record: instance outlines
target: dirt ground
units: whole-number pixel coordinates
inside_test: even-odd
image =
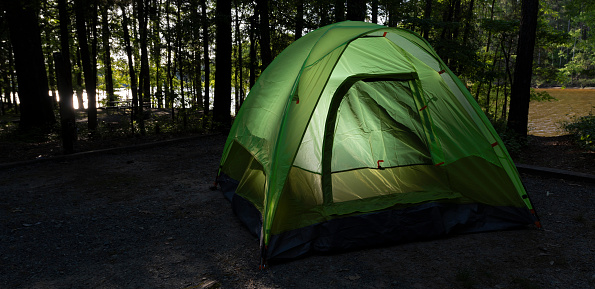
[[[525,174],[522,178],[544,226],[544,230],[528,229],[452,236],[442,239],[359,250],[329,255],[315,254],[289,262],[273,264],[268,270],[259,270],[259,243],[233,215],[230,204],[219,191],[210,190],[225,140],[224,134],[189,139],[142,148],[120,150],[0,167],[0,288],[595,288],[595,184],[543,178]]]

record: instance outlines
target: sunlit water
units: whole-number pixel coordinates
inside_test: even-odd
[[[529,111],[529,117],[528,126],[530,135],[539,136],[557,136],[567,134],[561,126],[561,123],[572,120],[578,117],[587,115],[591,112],[595,113],[595,89],[536,89],[537,92],[546,91],[558,101],[545,101],[539,102],[535,101],[531,101]]]

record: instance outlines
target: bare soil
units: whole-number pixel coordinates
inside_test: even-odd
[[[61,154],[56,144],[39,144],[54,147],[54,153],[31,147],[11,157],[0,158],[0,288],[595,288],[595,184],[521,175],[541,219],[544,230],[527,229],[452,236],[440,239],[344,252],[339,254],[314,254],[289,262],[272,264],[268,270],[259,270],[259,243],[233,215],[230,204],[219,191],[211,190],[226,136],[214,135],[160,143],[156,146],[138,147],[17,164],[5,165],[11,162]],[[546,140],[536,139],[543,147],[541,155],[528,155],[524,162],[593,173],[593,154],[580,153],[566,161],[569,152],[563,139]],[[102,145],[89,144],[85,150],[142,143],[147,139],[127,138]],[[2,151],[11,147],[5,144]]]

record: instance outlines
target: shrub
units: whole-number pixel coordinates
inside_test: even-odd
[[[562,125],[565,130],[574,136],[580,146],[589,150],[595,151],[595,116],[592,111],[589,115],[584,116],[576,118],[569,122],[565,123]]]

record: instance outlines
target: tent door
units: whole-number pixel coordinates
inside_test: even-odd
[[[322,163],[322,184],[324,204],[328,205],[338,203],[379,197],[416,191],[426,191],[430,189],[421,184],[431,179],[440,178],[434,167],[430,150],[432,141],[428,139],[427,125],[419,108],[423,103],[417,87],[414,74],[413,75],[357,76],[346,79],[335,93],[330,106],[325,129]]]

